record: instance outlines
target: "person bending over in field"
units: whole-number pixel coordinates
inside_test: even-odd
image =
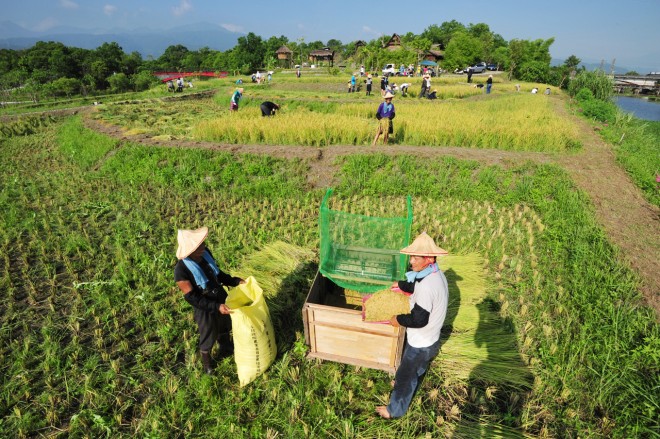
[[[393,284],[407,288],[412,284],[414,293],[409,297],[411,313],[392,316],[389,323],[395,327],[403,326],[407,328],[406,340],[401,363],[395,374],[394,386],[388,406],[378,406],[375,411],[382,417],[387,419],[401,417],[406,413],[419,384],[429,365],[440,349],[440,334],[447,311],[448,303],[448,285],[445,276],[436,263],[437,256],[446,255],[448,252],[437,246],[430,236],[423,232],[414,241],[411,245],[401,250],[401,253],[410,255],[410,262],[413,271],[406,273],[407,281],[403,284]]]
[[[198,326],[199,334],[199,347],[204,370],[208,375],[214,371],[211,362],[211,351],[217,341],[220,345],[219,352],[221,357],[231,355],[233,351],[233,344],[230,337],[231,321],[229,314],[233,311],[225,304],[227,293],[224,286],[234,287],[245,282],[242,278],[231,276],[219,269],[211,253],[206,247],[204,242],[208,234],[208,227],[202,227],[195,230],[178,230],[178,248],[176,254],[178,261],[174,269],[175,282],[184,295],[184,299],[194,308],[194,319]]]
[[[274,116],[276,113],[276,111],[280,109],[279,105],[269,101],[264,101],[260,106],[261,111],[262,113],[262,117],[270,116]]]
[[[231,98],[230,106],[230,110],[233,111],[237,111],[239,107],[239,103],[243,93],[244,89],[242,88],[238,88],[233,94]]]
[[[393,133],[393,120],[395,116],[395,109],[392,103],[393,94],[389,91],[384,94],[384,101],[379,106],[375,117],[379,120],[378,130],[373,142],[374,146],[382,134],[384,144],[387,144],[389,139],[389,135]]]

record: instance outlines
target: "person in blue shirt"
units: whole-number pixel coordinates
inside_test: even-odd
[[[387,91],[384,96],[384,101],[380,104],[376,113],[376,117],[379,121],[379,125],[378,130],[373,142],[374,146],[376,144],[381,135],[383,135],[383,140],[384,144],[387,144],[389,139],[389,135],[393,133],[393,125],[392,121],[395,116],[395,109],[391,99],[395,96],[391,92]]]
[[[238,88],[233,94],[231,98],[230,109],[232,111],[237,111],[239,107],[239,102],[242,97],[242,96],[244,89],[242,88]]]

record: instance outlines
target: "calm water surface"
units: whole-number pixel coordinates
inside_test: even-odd
[[[652,101],[642,98],[620,96],[615,98],[616,105],[622,110],[626,112],[633,113],[635,117],[645,120],[656,121],[660,121],[660,101]]]

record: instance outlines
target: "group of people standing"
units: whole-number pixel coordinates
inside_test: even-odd
[[[168,80],[167,83],[167,88],[168,92],[182,92],[184,87],[184,81],[182,77],[178,77],[176,81],[176,89],[174,83],[172,79]],[[193,84],[189,79],[188,84],[188,88],[193,88]]]

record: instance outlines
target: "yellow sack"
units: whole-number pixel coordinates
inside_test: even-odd
[[[267,369],[274,361],[277,351],[274,332],[268,308],[264,298],[262,290],[254,277],[250,276],[246,280],[246,284],[241,284],[229,291],[226,305],[233,311],[230,315],[232,322],[232,329],[234,344],[234,354],[240,385],[242,387],[248,384]]]

